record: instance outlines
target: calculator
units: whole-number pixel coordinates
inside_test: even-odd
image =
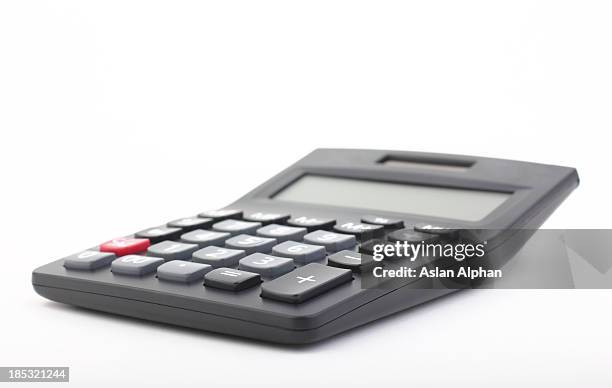
[[[222,209],[203,211],[172,220],[163,220],[131,235],[102,240],[99,245],[81,250],[35,269],[32,275],[33,287],[39,295],[54,301],[115,314],[264,341],[287,344],[302,344],[316,342],[455,291],[451,288],[367,287],[363,285],[368,268],[371,241],[421,241],[462,230],[487,230],[487,239],[501,246],[509,239],[505,231],[539,227],[579,183],[575,168],[480,157],[399,151],[339,149],[317,149],[247,194]]]

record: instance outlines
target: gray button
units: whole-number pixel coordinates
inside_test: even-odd
[[[287,226],[275,224],[271,224],[261,228],[257,230],[257,235],[270,238],[275,238],[279,242],[291,240],[297,241],[301,240],[307,232],[307,228]]]
[[[157,275],[159,279],[178,282],[188,283],[203,279],[205,274],[213,269],[212,265],[191,262],[183,261],[171,261],[160,265],[157,269]]]
[[[197,244],[189,244],[171,241],[163,241],[149,247],[147,250],[147,254],[151,256],[159,257],[163,258],[167,261],[176,260],[190,260],[193,252],[195,252],[199,248]]]
[[[171,240],[175,238],[182,233],[182,229],[170,227],[162,226],[152,228],[148,229],[139,232],[134,235],[138,238],[144,238],[149,239],[151,243],[154,243],[165,240]]]
[[[237,265],[239,260],[245,256],[245,252],[242,250],[238,250],[218,247],[216,246],[208,246],[193,253],[192,261],[211,265],[214,267],[228,267]]]
[[[312,263],[301,267],[289,273],[271,281],[263,283],[261,297],[268,298],[290,303],[301,303],[309,299],[319,295],[342,284],[352,280],[352,274],[350,270],[326,266],[316,263]]]
[[[232,249],[237,249],[244,250],[247,254],[251,254],[257,252],[263,252],[261,253],[269,252],[276,243],[276,239],[272,238],[259,237],[246,234],[242,234],[231,238],[226,241],[225,246]]]
[[[240,260],[239,265],[239,269],[252,272],[257,273],[265,277],[271,278],[276,277],[291,271],[296,267],[292,259],[258,253],[254,253]]]
[[[261,279],[260,274],[228,268],[219,268],[209,272],[205,276],[204,284],[208,287],[218,288],[233,291],[240,291],[252,287],[261,283]]]
[[[64,267],[71,269],[84,270],[92,270],[108,266],[117,257],[112,253],[95,251],[91,250],[87,250],[64,258]]]
[[[216,231],[229,233],[233,235],[255,233],[256,230],[261,227],[261,223],[257,222],[252,222],[236,220],[225,220],[214,224],[212,228]]]
[[[324,246],[313,245],[292,241],[287,241],[273,247],[272,254],[284,257],[292,258],[295,261],[299,263],[308,263],[314,261],[323,259],[327,253]]]
[[[288,214],[272,213],[254,212],[256,213],[251,213],[244,216],[244,220],[260,222],[264,224],[278,223],[286,221],[291,216]]]
[[[199,229],[191,232],[186,233],[181,236],[181,241],[186,243],[197,244],[201,248],[211,245],[223,245],[226,239],[230,237],[230,233],[211,231]]]
[[[126,255],[113,261],[111,265],[111,270],[113,273],[120,274],[138,276],[142,276],[154,272],[158,266],[164,262],[164,258],[151,257],[136,255]]]
[[[168,223],[167,226],[172,227],[176,227],[181,228],[185,231],[208,227],[214,223],[214,220],[211,218],[203,218],[195,216],[193,217],[188,217],[175,220]]]
[[[223,209],[219,210],[212,210],[203,212],[199,214],[199,217],[207,218],[211,218],[216,221],[219,221],[232,218],[240,218],[242,215],[242,211],[234,209]]]
[[[323,245],[328,252],[335,252],[353,247],[355,246],[357,242],[355,236],[351,235],[337,233],[320,230],[307,234],[304,238],[305,242],[318,245]]]

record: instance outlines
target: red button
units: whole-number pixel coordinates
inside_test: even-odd
[[[135,238],[117,238],[110,241],[106,242],[101,245],[99,250],[103,252],[110,252],[114,253],[118,256],[133,254],[145,251],[150,245],[149,239]]]

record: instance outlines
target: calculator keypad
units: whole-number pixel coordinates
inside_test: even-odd
[[[302,216],[291,218],[289,214],[279,213],[254,212],[243,215],[242,211],[225,209],[200,213],[197,217],[188,217],[175,220],[165,225],[144,230],[131,237],[118,238],[101,244],[98,250],[92,249],[64,258],[64,267],[70,270],[93,270],[109,266],[114,274],[141,276],[156,274],[159,280],[187,284],[202,282],[207,287],[231,291],[238,291],[257,286],[263,280],[260,297],[288,303],[301,303],[352,280],[352,273],[359,273],[378,263],[373,260],[374,247],[381,244],[390,244],[397,241],[420,242],[435,241],[456,234],[456,229],[441,228],[431,225],[418,225],[413,228],[404,228],[403,220],[368,215],[361,218],[361,222],[349,221],[338,223],[333,219]]]

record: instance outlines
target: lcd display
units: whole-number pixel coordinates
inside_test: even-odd
[[[511,193],[461,189],[375,181],[314,175],[305,175],[275,195],[274,199],[282,201],[365,209],[438,217],[466,221],[478,221],[484,218],[503,203],[510,197]]]

